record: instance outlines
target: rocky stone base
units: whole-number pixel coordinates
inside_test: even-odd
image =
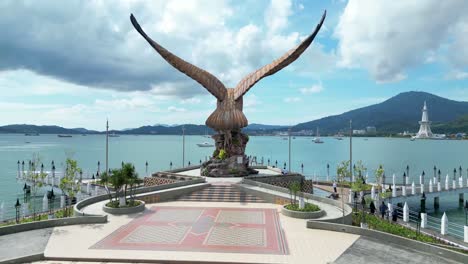
[[[212,158],[208,161],[202,163],[200,170],[202,176],[213,177],[240,177],[247,176],[252,174],[256,174],[259,172],[248,167],[248,158],[245,156],[238,155],[223,159],[216,158]]]

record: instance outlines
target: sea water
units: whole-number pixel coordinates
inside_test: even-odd
[[[381,163],[385,170],[387,184],[391,182],[392,174],[396,175],[397,182],[401,183],[403,173],[409,165],[409,182],[419,183],[419,175],[425,170],[427,183],[433,176],[433,166],[441,170],[443,180],[448,173],[451,180],[454,168],[462,167],[465,185],[468,165],[468,141],[452,140],[419,140],[413,141],[403,138],[370,138],[352,138],[352,162],[361,160],[367,169],[370,183],[374,181],[374,172]],[[25,167],[34,154],[38,155],[44,165],[44,170],[50,171],[52,159],[58,171],[62,171],[67,157],[77,160],[84,173],[84,177],[89,177],[97,172],[97,161],[101,164],[101,173],[105,168],[105,150],[106,144],[105,135],[75,135],[69,138],[61,138],[56,135],[25,136],[21,134],[0,134],[0,199],[10,211],[17,198],[23,198],[23,182],[17,181],[17,162],[25,161]],[[118,137],[109,137],[109,168],[119,167],[122,161],[133,163],[141,178],[146,176],[146,162],[148,162],[148,173],[169,169],[171,161],[174,168],[182,166],[183,154],[182,135],[122,135]],[[324,144],[315,144],[310,137],[291,138],[291,170],[301,172],[309,178],[316,175],[323,179],[327,174],[327,164],[329,164],[330,178],[335,179],[337,163],[350,158],[350,145],[349,138],[338,139],[323,137]],[[289,138],[270,136],[251,136],[246,151],[246,155],[257,156],[258,163],[263,159],[265,166],[270,159],[270,165],[277,163],[279,167],[289,168]],[[212,155],[214,147],[198,147],[196,143],[211,142],[211,139],[201,136],[185,136],[185,165],[197,165]],[[450,210],[448,217],[463,219],[458,208],[458,194],[447,201],[442,200],[439,211]]]

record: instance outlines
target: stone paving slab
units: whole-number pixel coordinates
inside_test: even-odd
[[[101,261],[115,261],[119,259],[130,259],[137,261],[156,261],[160,260],[177,261],[220,262],[239,263],[328,263],[336,260],[360,236],[349,234],[319,230],[307,229],[305,220],[289,218],[279,214],[279,221],[284,231],[285,237],[288,243],[289,255],[272,254],[200,252],[182,251],[130,250],[89,249],[94,245],[120,228],[144,213],[126,216],[115,216],[109,215],[109,223],[102,225],[83,225],[60,227],[56,227],[45,250],[45,257],[72,259],[82,261],[88,261],[92,259],[97,259]],[[281,206],[272,204],[260,203],[251,204],[231,203],[205,202],[194,203],[178,201],[153,204],[159,206],[181,207],[226,208],[258,208],[275,209],[278,213]],[[84,212],[102,213],[102,202],[84,208]],[[73,251],[69,248],[73,244]]]
[[[396,263],[420,263],[431,264],[460,263],[455,261],[447,259],[437,255],[421,251],[415,250],[411,248],[405,247],[392,243],[384,243],[374,238],[361,236],[351,247],[344,252],[342,256],[337,259],[335,263],[340,264],[350,264],[373,263],[377,264]],[[468,255],[466,263],[468,263]]]
[[[10,259],[17,258],[30,255],[43,253],[45,249],[53,230],[53,228],[48,228],[44,229],[41,229],[22,232],[6,235],[0,236],[0,261],[4,261]]]
[[[217,208],[153,206],[148,212],[115,231],[91,247],[91,249],[107,249],[118,250],[122,249],[133,250],[174,251],[223,252],[266,254],[276,254],[283,255],[288,254],[287,246],[282,229],[279,223],[278,213],[276,209],[258,208]]]

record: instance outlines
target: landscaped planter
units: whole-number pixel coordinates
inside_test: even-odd
[[[117,215],[128,214],[132,214],[141,212],[145,210],[145,203],[142,201],[138,200],[136,200],[140,202],[140,204],[136,206],[132,207],[127,207],[117,208],[109,207],[105,205],[103,207],[103,211],[107,213]]]
[[[283,215],[294,218],[305,219],[314,219],[319,218],[325,215],[327,213],[323,210],[322,210],[310,212],[295,211],[287,209],[283,206],[281,211]]]

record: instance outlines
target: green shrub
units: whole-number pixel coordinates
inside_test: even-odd
[[[305,203],[305,205],[303,209],[300,209],[298,204],[289,204],[285,206],[286,209],[294,211],[307,212],[313,212],[320,211],[320,207],[314,204],[310,203]]]
[[[129,200],[126,205],[121,207],[119,205],[119,201],[112,201],[107,203],[106,205],[107,207],[116,208],[120,208],[135,207],[141,204],[141,202],[136,200]]]
[[[223,149],[222,148],[219,152],[218,157],[219,159],[223,160],[227,158],[227,152]]]

